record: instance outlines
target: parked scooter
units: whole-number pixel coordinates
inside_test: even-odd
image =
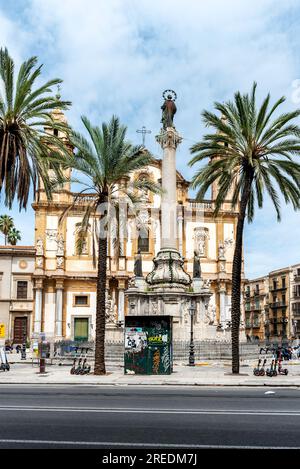
[[[273,371],[273,375],[271,376],[277,376],[278,374],[277,369],[278,359],[275,359],[274,367]]]
[[[255,376],[259,376],[260,369],[260,365],[262,360],[260,359],[259,358],[258,363],[256,368],[254,368],[253,373]]]
[[[282,375],[287,375],[288,373],[288,369],[284,368],[282,368],[282,359],[281,352],[280,352],[278,360],[278,373]]]
[[[262,366],[259,371],[259,376],[265,376],[265,367],[267,362],[267,358],[266,360],[265,358]]]
[[[70,370],[70,374],[73,374],[71,375],[75,374],[76,366],[77,357],[75,357],[73,363],[72,368]]]
[[[273,375],[275,361],[273,358],[271,364],[270,368],[266,370],[266,375],[270,377],[274,376]]]
[[[0,347],[0,356],[1,360],[0,369],[1,370],[5,372],[6,371],[10,371],[10,364],[9,364],[5,350],[5,348],[4,347]]]
[[[75,369],[74,374],[79,375],[81,371],[82,367],[82,358],[79,358],[77,367]]]

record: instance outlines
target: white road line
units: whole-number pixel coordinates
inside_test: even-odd
[[[221,410],[213,409],[194,409],[189,410],[185,409],[154,409],[132,408],[87,408],[65,407],[60,407],[16,406],[0,406],[0,412],[3,411],[11,412],[20,411],[40,412],[73,413],[116,413],[123,414],[121,413],[142,414],[173,414],[202,415],[242,415],[265,416],[300,416],[300,411],[269,410],[241,410],[231,409],[226,410],[220,409]]]
[[[0,444],[25,444],[50,445],[73,446],[103,446],[108,449],[114,447],[146,448],[184,448],[207,449],[265,449],[280,450],[284,449],[287,450],[300,449],[300,447],[259,446],[251,445],[253,446],[235,445],[211,445],[189,444],[175,444],[167,443],[169,444],[153,443],[139,443],[117,442],[73,441],[38,440],[29,440],[7,439],[0,439]]]

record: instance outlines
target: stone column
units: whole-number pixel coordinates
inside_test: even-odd
[[[177,147],[182,140],[182,138],[174,128],[169,127],[156,137],[157,141],[161,146],[163,150],[162,171],[162,185],[163,191],[161,198],[161,214],[162,232],[161,249],[170,248],[177,249],[177,195],[176,172],[176,151]]]
[[[161,198],[161,248],[154,260],[154,270],[147,275],[146,280],[153,290],[167,288],[172,288],[173,291],[185,291],[191,283],[191,279],[184,269],[184,261],[177,248],[177,199],[176,176],[176,149],[182,139],[174,127],[169,127],[165,130],[162,130],[156,139],[163,149],[162,174],[162,186],[163,192]]]
[[[36,280],[35,287],[35,311],[34,328],[34,332],[36,333],[40,333],[41,331],[42,317],[42,313],[43,293],[43,280]]]
[[[118,283],[118,321],[124,323],[125,313],[125,281],[123,280],[119,280]]]
[[[226,324],[226,293],[225,286],[221,285],[219,290],[220,300],[220,322],[224,327]]]
[[[181,255],[182,257],[183,255],[183,220],[182,207],[180,207],[180,211],[178,217],[178,237],[179,239],[178,248]]]
[[[62,328],[63,322],[63,281],[56,281],[56,296],[55,317],[55,337],[60,339],[63,335],[63,326]]]

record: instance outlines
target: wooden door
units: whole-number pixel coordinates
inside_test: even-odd
[[[27,317],[16,317],[14,321],[14,338],[13,340],[14,344],[22,344],[23,342],[24,332],[27,339]]]

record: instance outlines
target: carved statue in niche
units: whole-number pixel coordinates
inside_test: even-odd
[[[209,324],[214,324],[216,320],[216,306],[210,303],[207,310],[209,320]]]
[[[225,247],[223,243],[221,242],[220,241],[219,248],[219,258],[220,260],[224,260],[225,258]]]
[[[36,255],[38,256],[42,256],[44,255],[44,251],[43,240],[42,238],[38,238],[36,245]]]
[[[194,251],[197,251],[198,255],[202,257],[206,257],[206,248],[207,240],[209,237],[209,232],[207,228],[202,227],[198,227],[194,229],[194,236],[195,246]]]
[[[115,321],[114,306],[113,301],[110,295],[108,294],[106,298],[105,307],[105,312],[106,322],[109,323],[114,323]]]
[[[59,256],[64,256],[64,242],[63,235],[59,235],[57,239],[57,251],[56,255]]]

